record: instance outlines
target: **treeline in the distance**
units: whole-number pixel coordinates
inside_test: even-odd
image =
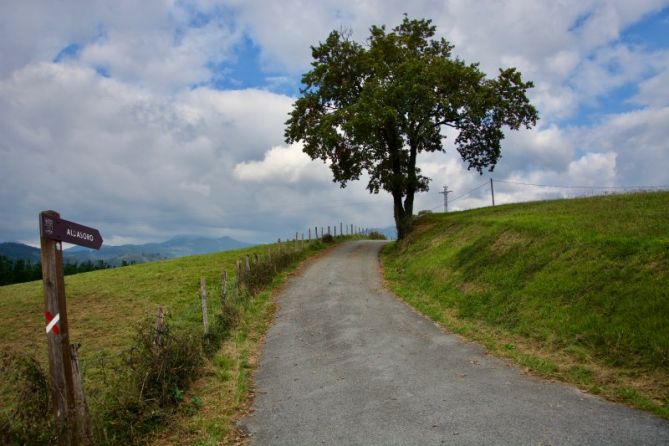
[[[0,256],[0,286],[37,280],[42,279],[41,266],[40,262],[34,263],[21,259],[13,260],[4,256]],[[112,266],[102,260],[94,262],[90,261],[80,262],[64,263],[64,274],[69,275],[97,270],[110,268]],[[129,265],[124,260],[122,266]]]

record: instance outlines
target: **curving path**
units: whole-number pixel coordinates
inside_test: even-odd
[[[279,297],[280,310],[269,332],[256,375],[256,395],[253,414],[240,422],[250,431],[253,444],[264,445],[436,445],[443,444],[466,445],[669,445],[669,422],[639,411],[605,401],[568,386],[526,376],[500,360],[487,356],[482,348],[445,333],[428,320],[412,311],[382,288],[378,266],[378,252],[384,242],[362,241],[344,244],[309,266],[303,273],[293,279]]]

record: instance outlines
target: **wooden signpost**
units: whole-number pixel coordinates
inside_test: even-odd
[[[96,249],[100,248],[103,240],[98,230],[65,220],[55,211],[44,211],[39,214],[42,274],[45,303],[46,335],[48,340],[49,370],[55,411],[62,431],[61,444],[73,445],[90,444],[91,438],[88,423],[80,414],[85,414],[83,396],[83,390],[78,388],[81,384],[77,363],[70,344],[64,281],[62,241]]]

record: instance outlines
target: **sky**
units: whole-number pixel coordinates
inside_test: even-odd
[[[343,189],[332,182],[329,167],[304,155],[299,145],[284,143],[284,123],[299,92],[301,75],[310,68],[311,46],[323,41],[332,30],[351,30],[353,39],[364,43],[371,25],[397,26],[404,16],[432,19],[439,35],[455,45],[454,53],[494,77],[499,67],[517,67],[535,86],[528,95],[542,117],[534,129],[506,133],[500,161],[494,171],[481,176],[465,167],[452,146],[454,135],[445,130],[445,153],[420,155],[417,163],[432,180],[430,191],[417,195],[415,210],[443,211],[442,186],[451,190],[449,209],[458,210],[490,205],[490,177],[494,178],[496,204],[623,190],[632,187],[669,187],[669,0],[553,0],[529,2],[525,0],[385,0],[268,1],[264,0],[178,1],[174,0],[50,1],[0,1],[0,240],[38,244],[38,212],[49,209],[57,210],[63,218],[100,229],[107,245],[162,241],[179,234],[213,237],[228,236],[250,242],[267,242],[305,232],[308,227],[347,224],[365,227],[393,226],[392,203],[389,194],[369,195],[364,179]]]

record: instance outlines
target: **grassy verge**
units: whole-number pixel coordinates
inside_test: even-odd
[[[84,387],[91,410],[96,438],[100,443],[141,442],[147,432],[160,428],[170,413],[170,404],[181,401],[179,410],[194,411],[201,407],[203,399],[195,393],[190,397],[186,392],[193,378],[197,378],[201,371],[201,360],[205,361],[205,372],[214,367],[231,369],[220,374],[233,374],[242,395],[251,346],[244,347],[245,340],[256,338],[254,331],[268,310],[266,292],[234,301],[228,313],[234,317],[236,323],[230,324],[223,309],[218,298],[221,290],[220,276],[223,269],[233,273],[235,261],[248,255],[253,259],[256,253],[263,257],[270,247],[273,252],[272,260],[279,261],[287,256],[277,256],[277,246],[261,246],[244,250],[170,260],[84,274],[66,278],[66,289],[72,341],[82,344],[79,355],[84,375]],[[0,309],[6,314],[0,329],[0,352],[37,358],[37,365],[46,370],[46,351],[42,315],[43,300],[40,282],[0,287]],[[206,277],[209,294],[209,314],[213,334],[203,340],[199,288],[199,277]],[[155,313],[158,307],[167,309],[170,333],[163,341],[170,344],[158,349],[154,344]],[[293,264],[321,250],[325,245],[319,242],[309,244],[301,253],[289,257]],[[215,341],[215,352],[223,339],[231,353],[230,357],[220,351],[212,356],[206,352]],[[11,395],[11,386],[0,386],[1,395]],[[174,370],[176,379],[164,378],[167,370]],[[12,408],[3,402],[1,415]],[[251,277],[259,286],[261,278],[253,273]],[[3,360],[2,367],[12,366],[12,362]],[[126,424],[138,432],[127,432]]]
[[[286,274],[282,274],[272,285],[271,289],[262,292],[245,306],[241,312],[239,325],[223,343],[221,347],[205,365],[203,376],[193,384],[185,396],[185,402],[166,424],[170,428],[158,430],[149,443],[155,445],[205,445],[232,444],[243,438],[236,430],[234,423],[248,407],[249,399],[252,395],[251,386],[251,373],[254,367],[262,339],[272,319],[274,308],[271,296],[274,288],[285,279]]]
[[[503,206],[449,214],[432,214],[418,220],[415,231],[403,243],[388,245],[382,255],[386,278],[392,290],[421,312],[453,331],[483,344],[493,353],[512,359],[533,373],[575,384],[588,391],[647,410],[669,420],[669,245],[669,193],[650,193]]]
[[[172,445],[196,445],[201,446],[225,444],[246,444],[246,433],[236,429],[235,423],[242,416],[247,414],[253,397],[252,373],[256,366],[264,337],[273,319],[276,308],[274,297],[286,280],[294,272],[293,268],[277,276],[265,290],[245,305],[240,316],[240,322],[212,359],[207,361],[204,375],[193,384],[185,398],[190,404],[182,405],[167,424],[170,428],[157,431],[149,443],[155,446]]]

